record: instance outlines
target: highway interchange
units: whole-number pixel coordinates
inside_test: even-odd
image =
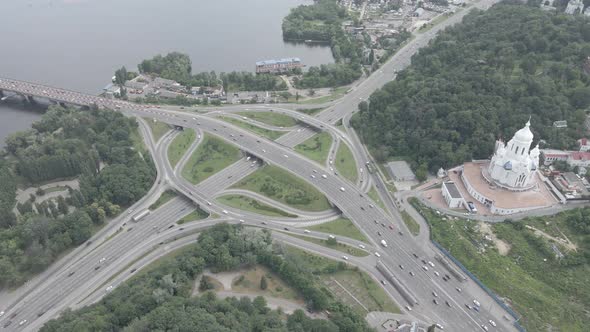
[[[441,324],[450,331],[479,331],[484,324],[493,331],[512,331],[514,327],[502,317],[507,316],[505,311],[471,281],[465,282],[453,278],[444,282],[441,277],[450,273],[433,259],[435,252],[427,243],[416,243],[399,217],[395,204],[387,192],[382,180],[378,175],[360,171],[358,183],[353,183],[333,174],[328,165],[321,165],[305,158],[291,148],[318,131],[324,130],[351,148],[359,168],[370,158],[354,132],[345,125],[356,110],[359,101],[367,99],[370,93],[395,77],[395,73],[409,65],[412,54],[425,45],[442,27],[459,21],[464,13],[460,13],[411,41],[379,70],[356,86],[342,98],[327,105],[325,110],[312,117],[291,109],[291,105],[233,106],[214,109],[210,113],[200,114],[168,110],[101,98],[14,80],[0,79],[0,89],[77,105],[94,105],[114,109],[139,118],[154,118],[163,122],[217,136],[237,146],[250,156],[279,167],[311,183],[366,235],[372,244],[367,249],[373,254],[365,258],[347,257],[348,263],[358,265],[378,280],[385,279],[375,268],[376,258],[374,252],[380,252],[380,258],[420,303],[411,307],[390,284],[384,288],[396,301],[409,314],[424,322]],[[13,322],[3,330],[34,331],[67,307],[76,307],[96,301],[106,293],[107,281],[114,277],[108,284],[118,284],[132,275],[131,270],[141,267],[138,260],[145,254],[177,247],[184,244],[200,230],[222,221],[237,223],[283,231],[287,224],[291,233],[304,233],[304,229],[292,227],[298,221],[266,217],[221,206],[211,196],[211,190],[191,184],[180,176],[178,171],[186,160],[186,156],[174,170],[167,160],[166,151],[175,133],[171,132],[155,143],[144,122],[140,127],[158,169],[158,178],[147,196],[95,235],[87,246],[80,247],[23,287],[15,292],[10,305],[0,309],[7,312],[0,319],[0,330],[9,321]],[[217,115],[246,110],[252,111],[271,111],[285,113],[308,125],[296,128],[278,143],[262,137],[218,119]],[[132,212],[143,210],[159,197],[160,193],[169,186],[184,194],[185,198],[175,198],[136,224],[129,221]],[[275,232],[276,239],[337,259],[342,259],[342,253]],[[174,223],[194,209],[194,202],[204,209],[224,217],[181,225]],[[371,183],[376,183],[381,197],[393,217],[381,209],[366,195]],[[473,307],[474,298],[482,304],[479,312],[466,308],[466,303]],[[342,132],[333,125],[340,119],[344,120],[346,132]],[[359,241],[338,237],[339,241],[358,247]],[[482,1],[475,5],[485,9],[491,2]],[[305,235],[325,238],[327,234],[311,233]],[[435,267],[422,263],[422,259],[433,262]],[[498,326],[492,328],[489,319],[494,319]],[[249,171],[236,167],[236,174]],[[387,249],[380,245],[381,240],[387,241]],[[187,151],[194,151],[199,141]]]

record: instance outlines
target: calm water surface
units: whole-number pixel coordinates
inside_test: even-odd
[[[255,61],[285,57],[300,57],[307,66],[333,62],[329,48],[290,44],[282,42],[281,21],[290,9],[300,4],[312,3],[309,0],[2,0],[2,16],[0,27],[3,32],[0,59],[0,76],[49,84],[78,91],[96,94],[108,83],[115,69],[123,65],[134,70],[141,60],[172,51],[179,51],[190,55],[194,72],[214,70],[218,72],[237,70],[253,71]],[[17,112],[14,107],[0,104],[0,146],[8,134],[28,127],[36,117],[29,112]]]

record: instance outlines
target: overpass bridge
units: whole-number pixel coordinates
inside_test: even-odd
[[[60,104],[68,104],[77,106],[127,110],[142,110],[153,106],[143,105],[132,103],[117,99],[111,99],[73,91],[40,84],[0,77],[0,100],[4,100],[8,97],[7,92],[22,96],[31,102],[34,97],[46,99],[52,102]]]

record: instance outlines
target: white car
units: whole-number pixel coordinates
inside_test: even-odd
[[[244,223],[246,221],[242,219],[239,220],[240,223]]]
[[[441,325],[437,323],[436,322],[436,327],[442,330],[444,330],[444,327]]]
[[[437,277],[440,276],[439,272],[435,271],[434,272],[434,273]]]
[[[434,263],[433,263],[430,261],[428,261],[428,263],[431,267],[435,267]]]
[[[375,256],[377,257],[381,257],[381,255],[377,252],[375,252]]]
[[[345,188],[344,187],[340,187],[340,191],[343,192],[345,191]]]
[[[263,151],[261,152],[266,153],[266,150],[264,149],[261,150]]]
[[[25,320],[27,319],[23,320],[19,322],[19,326],[21,326],[27,323],[27,320]]]
[[[412,311],[412,308],[409,306],[405,306],[405,307],[408,311]]]
[[[335,237],[336,236],[332,235],[327,236],[330,238],[328,239],[335,239]]]
[[[458,287],[456,287],[456,289],[458,292],[462,292],[462,289]]]
[[[489,323],[494,327],[498,326],[497,325],[493,320],[489,320]]]
[[[490,330],[489,329],[487,326],[482,324],[481,327],[486,331]]]
[[[304,233],[310,233],[310,231],[306,229],[305,228]]]
[[[105,260],[106,262],[106,258],[104,257],[100,259],[99,262],[99,263],[103,263]]]
[[[316,177],[316,176],[312,174],[309,176],[313,179],[317,178]]]
[[[284,157],[287,158],[288,158],[288,155],[284,154]]]
[[[322,178],[326,179],[327,177],[327,175],[326,174],[322,174]]]
[[[428,271],[428,267],[424,266],[421,267],[426,271]]]
[[[221,211],[225,214],[228,214],[228,211],[226,210]]]
[[[474,299],[473,302],[475,305],[479,307],[480,306],[482,305],[478,302],[478,301]]]
[[[344,255],[341,257],[345,260],[348,260],[348,257]]]
[[[112,284],[110,287],[109,285],[106,289],[106,292],[110,292],[113,288]]]
[[[0,311],[0,317],[1,317],[6,313],[4,311]]]
[[[362,244],[357,245],[359,246],[359,248],[363,249],[367,248]]]

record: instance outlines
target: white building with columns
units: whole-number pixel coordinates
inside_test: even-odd
[[[506,144],[501,140],[496,141],[495,152],[484,176],[488,175],[490,180],[500,187],[514,191],[524,191],[533,188],[536,184],[534,175],[539,166],[539,157],[540,153],[538,145],[533,149],[529,151],[533,140],[533,134],[530,129],[530,119],[523,128],[516,132],[512,139]]]

